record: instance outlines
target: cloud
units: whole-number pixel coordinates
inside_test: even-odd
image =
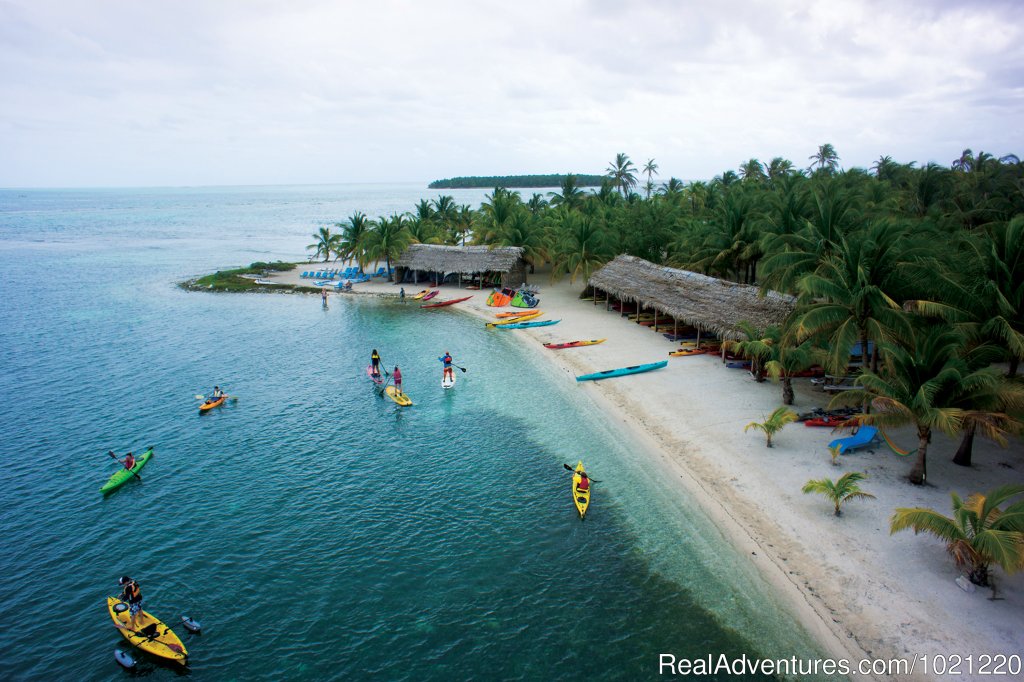
[[[750,159],[785,156],[799,165],[825,141],[836,146],[845,166],[868,165],[884,153],[904,161],[955,158],[963,146],[1021,153],[1022,12],[1014,2],[806,2],[794,0],[706,3],[669,1],[433,2],[382,0],[373,3],[287,2],[208,3],[195,0],[163,3],[6,0],[0,12],[0,185],[216,184],[422,180],[451,175],[558,171],[601,172],[619,150],[637,159],[657,158],[663,177],[707,178]]]

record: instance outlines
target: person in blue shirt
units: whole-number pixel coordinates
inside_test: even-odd
[[[453,381],[454,380],[452,367],[453,363],[452,357],[447,350],[444,355],[438,359],[443,363],[443,379],[447,378]]]

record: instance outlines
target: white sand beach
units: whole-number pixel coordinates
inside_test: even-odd
[[[794,613],[833,658],[862,659],[973,656],[974,675],[962,664],[959,679],[1011,679],[976,672],[980,655],[1024,655],[1024,574],[1008,577],[995,568],[996,601],[988,588],[965,593],[954,581],[959,573],[938,539],[906,532],[890,536],[888,519],[896,507],[926,506],[949,515],[951,491],[964,496],[1010,482],[1024,482],[1024,448],[1018,438],[1007,451],[979,438],[975,443],[974,466],[966,469],[950,463],[958,443],[938,433],[929,451],[927,486],[913,486],[905,479],[911,463],[882,445],[841,457],[841,466],[834,467],[825,444],[836,436],[830,429],[791,424],[778,433],[770,450],[760,432],[742,430],[750,421],[760,421],[782,403],[780,384],[755,382],[746,370],[728,369],[717,355],[666,358],[678,345],[610,310],[579,299],[583,282],[551,284],[543,273],[530,277],[539,287],[544,319],[562,319],[558,325],[514,332],[569,382],[580,374],[668,359],[669,367],[646,374],[578,385],[679,481],[680,493],[694,497],[776,589]],[[878,498],[848,502],[841,517],[834,517],[831,503],[819,495],[804,495],[800,489],[810,478],[835,478],[853,470],[869,475],[862,487]],[[491,320],[499,310],[484,305],[489,291],[470,291],[446,284],[437,300],[474,295],[454,308]],[[830,396],[813,389],[809,379],[797,379],[795,411],[804,412],[827,405]],[[542,343],[607,337],[602,345],[555,351],[544,349]],[[355,286],[356,292],[397,296],[398,286],[377,280]],[[915,437],[909,428],[889,433],[896,443],[912,449]],[[939,679],[931,670],[924,674],[920,663],[913,677],[872,676],[876,679]],[[299,285],[300,269],[274,276],[272,280]],[[406,285],[407,296],[426,287]]]

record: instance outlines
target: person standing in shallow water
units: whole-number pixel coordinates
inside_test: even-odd
[[[327,288],[323,287],[321,292],[322,296],[322,305],[327,306],[328,299],[328,295]]]
[[[400,300],[403,304],[405,301],[405,294],[404,287],[400,287]]]

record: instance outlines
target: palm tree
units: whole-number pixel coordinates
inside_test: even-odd
[[[999,506],[1014,497],[1024,494],[1024,485],[1012,484],[999,487],[985,494],[977,493],[970,495],[965,503],[956,493],[952,493],[953,518],[947,517],[929,508],[897,508],[890,520],[890,534],[910,528],[916,533],[925,532],[947,542],[946,547],[958,568],[969,570],[968,577],[972,583],[981,586],[989,586],[989,568],[992,563],[998,565],[1009,575],[1024,568],[1024,501],[1018,501],[1001,510]]]
[[[759,183],[768,180],[764,168],[761,162],[757,158],[752,158],[740,166],[740,175],[744,181]]]
[[[632,162],[626,154],[622,153],[618,153],[615,159],[607,169],[607,176],[624,198],[637,184],[636,173],[636,169]]]
[[[318,257],[322,255],[325,263],[329,261],[331,254],[337,250],[340,241],[338,235],[332,234],[329,227],[320,227],[318,232],[312,235],[316,241],[314,243],[307,245],[306,249],[315,249],[314,257]]]
[[[647,181],[645,187],[647,192],[646,196],[649,200],[653,189],[653,175],[656,175],[658,170],[658,166],[653,158],[652,158],[645,164],[642,172],[647,175]]]
[[[773,184],[786,177],[789,177],[794,171],[793,163],[790,161],[781,157],[773,157],[768,165],[766,172],[770,182]]]
[[[752,422],[744,427],[744,432],[752,428],[763,431],[766,435],[766,447],[772,448],[772,436],[782,429],[786,424],[794,422],[798,419],[798,415],[794,412],[783,406],[778,408],[762,422]]]
[[[443,234],[448,234],[452,232],[452,227],[457,217],[458,209],[453,197],[448,195],[440,195],[438,198],[432,201],[433,215],[433,219],[440,229]]]
[[[381,218],[376,229],[370,233],[366,250],[369,258],[378,260],[385,259],[389,281],[393,281],[391,262],[405,251],[414,240],[408,229],[405,216],[396,213],[389,218]]]
[[[555,207],[562,206],[566,206],[573,209],[581,209],[584,198],[584,192],[578,185],[577,176],[571,173],[565,175],[560,182],[560,193],[550,192],[549,195],[551,198],[550,204]]]
[[[536,218],[526,211],[518,211],[502,224],[492,243],[498,246],[517,246],[523,248],[523,260],[530,265],[531,273],[534,272],[535,266],[543,262],[546,257],[546,241],[542,223]]]
[[[476,213],[471,209],[469,205],[461,205],[458,210],[457,214],[453,223],[453,235],[456,244],[461,239],[462,246],[465,246],[467,235],[471,233],[476,219]]]
[[[836,396],[832,402],[846,404],[869,404],[873,411],[860,417],[862,422],[882,426],[898,426],[909,423],[915,424],[918,437],[917,455],[908,477],[912,483],[920,485],[927,479],[926,457],[934,429],[954,437],[964,427],[965,413],[961,401],[965,393],[1002,381],[998,371],[992,368],[973,369],[961,353],[967,339],[961,329],[942,324],[932,324],[919,329],[901,343],[886,348],[885,361],[879,373],[866,371],[857,379],[864,388],[846,391]],[[995,433],[999,433],[998,425],[994,424]]]
[[[342,228],[337,250],[338,256],[344,260],[356,260],[361,267],[368,261],[363,253],[368,233],[372,230],[373,224],[363,213],[356,211],[349,219],[347,223],[337,223],[336,226]]]
[[[570,282],[574,282],[577,276],[582,276],[586,281],[594,269],[607,262],[609,256],[606,245],[607,239],[603,224],[593,216],[569,211],[563,208],[559,210],[555,218],[555,240],[552,257],[553,263],[552,278],[566,272],[570,273]]]
[[[801,490],[805,493],[816,493],[821,494],[834,503],[834,516],[841,516],[841,504],[852,499],[858,499],[875,498],[872,494],[860,490],[858,483],[867,478],[866,474],[855,472],[850,472],[845,474],[836,481],[826,478],[808,481]]]
[[[816,164],[819,170],[831,174],[835,173],[838,169],[838,162],[840,158],[834,148],[829,142],[820,146],[817,153],[808,158],[813,162],[810,167],[812,170]]]

